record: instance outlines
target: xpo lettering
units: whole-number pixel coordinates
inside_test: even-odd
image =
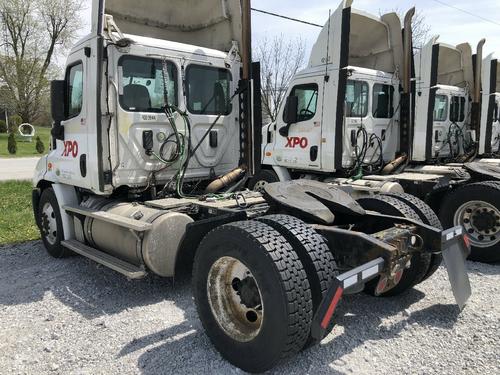
[[[78,143],[75,141],[64,141],[64,150],[62,154],[62,156],[66,157],[71,156],[75,159],[78,155]]]
[[[288,148],[295,148],[298,146],[303,149],[307,148],[308,146],[308,139],[304,137],[287,137],[287,143],[285,147]]]

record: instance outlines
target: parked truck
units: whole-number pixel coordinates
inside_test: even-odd
[[[415,10],[411,9],[406,15],[403,26],[396,13],[375,16],[351,8],[352,1],[343,1],[322,29],[311,53],[308,67],[295,76],[288,89],[286,102],[281,108],[276,121],[263,127],[262,157],[264,168],[250,181],[250,187],[258,190],[270,182],[291,180],[301,178],[317,180],[333,184],[365,199],[373,199],[373,193],[396,194],[400,200],[404,190],[407,205],[412,199],[425,200],[439,216],[444,226],[462,225],[472,244],[472,260],[497,261],[500,257],[500,177],[497,160],[479,161],[480,117],[481,96],[474,84],[471,47],[466,44],[455,47],[438,43],[436,37],[414,57],[413,52],[411,23]],[[482,61],[482,41],[478,49],[478,61]],[[433,269],[440,263],[439,257],[433,257]],[[476,68],[476,80],[481,81],[481,70]],[[474,100],[469,104],[469,93]]]
[[[321,340],[334,327],[333,313],[343,294],[355,293],[364,289],[375,296],[394,295],[407,290],[430,275],[429,259],[444,256],[456,302],[462,309],[471,291],[464,263],[469,247],[461,226],[442,231],[435,222],[429,207],[420,201],[409,206],[397,198],[358,202],[341,189],[321,182],[305,180],[268,184],[261,193],[244,190],[243,184],[260,170],[260,97],[258,64],[251,64],[250,1],[210,1],[153,1],[93,0],[91,33],[72,48],[67,61],[64,79],[52,82],[53,140],[49,154],[41,158],[34,175],[33,210],[45,246],[51,257],[60,258],[77,253],[135,280],[153,274],[169,278],[186,269],[192,269],[194,299],[206,334],[224,358],[245,371],[261,372]]]

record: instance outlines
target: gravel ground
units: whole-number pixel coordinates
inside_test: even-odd
[[[63,260],[54,260],[47,256],[40,241],[0,248],[0,374],[149,374],[172,373],[178,374],[243,373],[223,360],[211,345],[201,328],[192,299],[189,282],[148,278],[141,281],[131,281],[86,259],[77,256]],[[461,314],[455,306],[444,269],[440,269],[436,275],[402,297],[387,299],[377,299],[362,295],[345,297],[336,314],[337,327],[321,344],[276,367],[275,374],[366,374],[379,373],[456,374],[463,373],[500,374],[500,265],[467,263],[474,294]]]

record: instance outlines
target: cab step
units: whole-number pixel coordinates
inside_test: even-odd
[[[139,279],[145,277],[148,273],[142,268],[138,267],[120,259],[84,244],[76,240],[65,240],[60,244],[66,248],[72,251],[90,259],[124,275],[131,279]]]

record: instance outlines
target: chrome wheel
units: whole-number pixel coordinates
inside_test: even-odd
[[[57,240],[57,226],[56,215],[52,206],[48,201],[42,206],[41,225],[42,233],[45,238],[50,245],[55,245]]]
[[[225,333],[233,339],[240,342],[248,342],[255,338],[259,333],[262,326],[264,310],[261,294],[257,283],[254,277],[248,268],[241,262],[234,258],[226,256],[219,259],[211,266],[208,276],[207,287],[208,299],[212,313],[220,327],[224,330]]]
[[[488,248],[500,242],[500,209],[484,201],[469,201],[459,207],[454,216],[454,225],[460,225],[464,227],[469,237],[472,246],[480,248]]]

